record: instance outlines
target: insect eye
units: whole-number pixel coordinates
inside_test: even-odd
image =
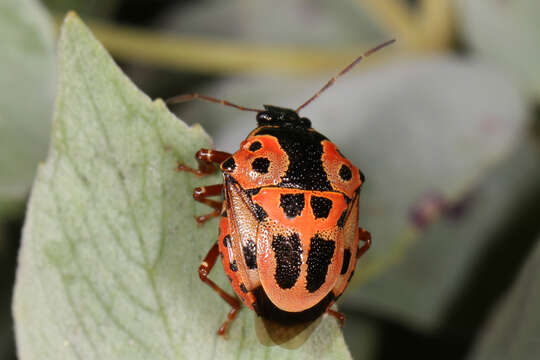
[[[260,125],[271,122],[272,120],[272,116],[267,112],[261,112],[257,114],[257,123]]]
[[[298,120],[300,127],[305,128],[311,128],[311,121],[307,118],[303,117]]]
[[[234,158],[231,156],[221,164],[221,169],[224,171],[231,172],[235,170],[236,166],[236,164]]]

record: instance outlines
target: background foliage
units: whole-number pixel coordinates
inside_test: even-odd
[[[536,241],[540,232],[540,165],[537,140],[538,118],[538,6],[534,0],[490,1],[288,1],[272,3],[261,1],[199,2],[45,1],[46,8],[34,1],[4,1],[0,8],[0,37],[4,50],[0,56],[0,86],[4,97],[0,102],[0,251],[3,279],[0,356],[14,358],[9,307],[17,247],[27,199],[38,161],[46,159],[55,90],[56,66],[54,19],[58,25],[68,9],[75,9],[132,80],[151,97],[168,97],[178,93],[198,91],[253,107],[265,103],[292,107],[302,102],[358,53],[388,38],[397,37],[398,44],[362,64],[305,111],[317,129],[329,136],[368,175],[361,204],[361,223],[374,234],[374,247],[358,265],[355,281],[339,304],[349,318],[343,331],[353,359],[384,359],[402,355],[419,358],[530,359],[539,351],[538,262]],[[186,220],[195,209],[180,205],[194,184],[167,172],[166,164],[190,154],[205,137],[200,130],[183,130],[158,102],[153,104],[124,80],[116,80],[127,89],[127,111],[135,122],[122,122],[121,103],[107,96],[107,70],[90,60],[101,53],[74,24],[70,41],[63,39],[64,63],[88,50],[88,64],[61,76],[51,148],[34,188],[26,225],[15,309],[20,356],[32,359],[34,351],[66,346],[62,339],[47,338],[36,319],[58,319],[57,331],[70,334],[69,309],[78,313],[87,334],[75,335],[102,344],[109,340],[118,346],[102,347],[112,354],[124,354],[127,338],[100,338],[88,324],[99,323],[106,334],[107,323],[97,322],[99,310],[88,305],[84,282],[95,293],[114,294],[132,283],[120,266],[107,264],[94,273],[100,253],[121,256],[112,248],[99,248],[108,238],[87,231],[78,221],[94,222],[92,215],[82,216],[80,211],[92,211],[84,193],[77,193],[59,154],[73,155],[84,178],[96,178],[86,186],[99,192],[107,176],[102,172],[113,158],[136,189],[147,164],[157,161],[156,183],[171,189],[170,207],[160,214],[176,215],[177,228],[195,228]],[[201,123],[218,148],[231,152],[254,125],[253,116],[209,104],[193,103],[178,107],[179,117],[190,123]],[[170,268],[154,275],[158,294],[180,300],[198,262],[212,240],[212,225],[201,229],[202,245],[175,257],[174,229],[166,236]],[[100,96],[101,111],[111,129],[114,151],[102,152],[99,133],[93,137],[91,96]],[[214,326],[194,316],[186,318],[176,313],[178,304],[163,307],[177,330],[195,324],[206,344]],[[123,202],[105,201],[100,209],[125,232]],[[153,147],[154,140],[140,136],[153,121],[174,151],[165,152]],[[206,300],[218,319],[226,307],[199,283],[195,303]],[[33,298],[41,299],[38,280],[50,285],[50,306],[30,311]],[[331,321],[319,326],[310,340],[340,338]],[[116,320],[129,331],[139,331],[130,321],[143,321],[126,307]],[[184,354],[181,340],[167,353],[167,345],[141,350],[168,357]],[[239,356],[254,357],[262,345],[250,341],[241,345]],[[72,243],[50,230],[51,219],[56,219],[76,242]],[[252,327],[251,314],[243,313],[237,329]],[[88,84],[99,84],[102,88],[72,89],[86,77]],[[283,347],[266,348],[267,356],[279,358]],[[47,200],[71,206],[52,211]],[[225,354],[237,354],[226,347],[238,341],[232,337],[229,345],[219,343]],[[69,289],[64,293],[52,285],[58,281]],[[154,235],[142,237],[152,249]],[[145,143],[139,147],[125,143],[130,139]],[[115,190],[99,198],[114,200]],[[102,309],[115,303],[105,296]],[[141,300],[150,294],[142,283]],[[152,224],[144,224],[143,231],[151,232]],[[140,218],[151,222],[151,212]],[[341,352],[339,344],[328,351]],[[152,209],[152,196],[145,203]],[[87,359],[83,345],[80,356]]]

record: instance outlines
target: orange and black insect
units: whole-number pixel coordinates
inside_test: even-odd
[[[232,308],[218,333],[224,335],[230,322],[234,319],[241,305],[240,301],[216,285],[208,276],[220,254],[224,269],[235,293],[245,305],[262,317],[284,325],[293,325],[312,321],[326,312],[343,322],[344,316],[330,308],[345,290],[354,272],[357,259],[370,247],[371,237],[368,231],[358,227],[359,192],[365,180],[361,171],[342,155],[334,143],[312,128],[310,120],[299,116],[299,111],[309,104],[363,58],[394,42],[390,40],[372,49],[356,59],[310,98],[295,110],[266,105],[261,109],[248,108],[199,94],[182,95],[167,101],[173,103],[197,99],[219,103],[242,110],[256,112],[257,126],[240,145],[240,149],[233,154],[209,149],[200,149],[196,154],[198,170],[179,163],[177,170],[190,172],[200,177],[215,172],[217,163],[223,173],[224,183],[196,188],[193,193],[194,199],[211,207],[215,211],[195,218],[199,224],[221,215],[218,239],[199,266],[199,277],[220,295]],[[215,201],[207,197],[223,195],[223,201]]]

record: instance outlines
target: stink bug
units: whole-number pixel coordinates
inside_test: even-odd
[[[195,218],[201,224],[214,217],[221,216],[218,239],[199,266],[199,278],[212,288],[232,307],[217,334],[225,335],[228,326],[237,314],[242,302],[216,285],[208,276],[220,254],[223,266],[234,291],[243,303],[262,317],[282,325],[293,325],[313,321],[325,312],[335,317],[343,324],[344,316],[330,308],[345,290],[354,272],[357,259],[370,247],[371,234],[358,226],[359,193],[365,179],[360,170],[341,154],[335,144],[311,127],[310,119],[298,116],[299,111],[309,104],[363,58],[395,41],[390,40],[372,49],[356,59],[310,98],[295,110],[266,105],[261,109],[248,108],[210,97],[197,94],[182,95],[170,99],[167,103],[176,103],[195,99],[210,101],[243,110],[256,112],[257,126],[240,145],[240,149],[233,154],[209,149],[200,149],[195,155],[199,165],[197,170],[180,163],[177,170],[190,172],[200,177],[215,172],[217,163],[223,173],[223,184],[194,188],[193,199],[214,208],[213,212]],[[207,198],[224,194],[222,202]]]

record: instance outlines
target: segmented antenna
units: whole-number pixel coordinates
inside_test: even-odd
[[[265,111],[260,109],[250,108],[234,104],[228,101],[207,96],[196,93],[191,94],[186,94],[173,97],[166,100],[166,103],[170,105],[194,100],[197,99],[211,102],[220,104],[238,109],[243,111],[260,112]]]
[[[337,79],[348,72],[364,58],[367,57],[381,49],[389,45],[390,45],[396,41],[394,38],[390,40],[385,42],[369,50],[362,55],[357,58],[350,64],[346,67],[337,75],[328,81],[321,89],[305,102],[296,109],[297,113],[321,95],[325,91],[335,83]]]

